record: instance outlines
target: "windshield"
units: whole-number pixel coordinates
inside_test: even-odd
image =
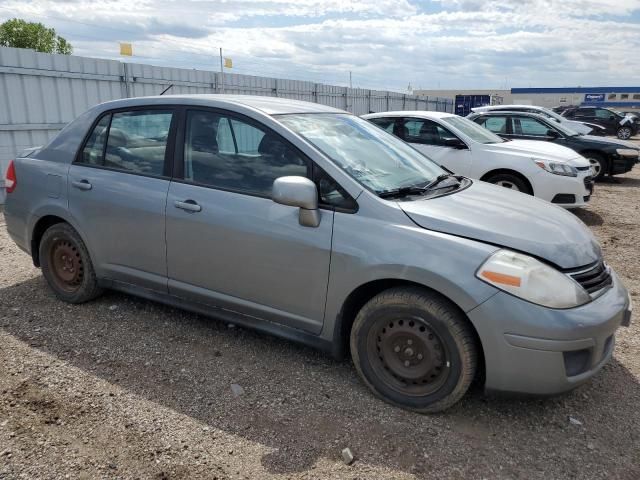
[[[505,140],[488,130],[472,121],[462,117],[456,116],[449,117],[444,117],[440,120],[452,126],[468,137],[477,142],[485,144],[498,143],[503,143]]]
[[[378,193],[410,186],[428,184],[444,173],[442,168],[401,140],[364,119],[348,114],[295,114],[277,115],[278,120],[296,133],[302,136],[325,154],[353,178],[365,187]]]
[[[566,122],[564,123],[559,123],[553,122],[552,124],[553,128],[559,131],[565,135],[566,136],[580,136],[581,134],[572,129],[568,126]]]
[[[561,123],[566,121],[566,119],[557,113],[549,109],[543,107],[543,108],[540,109],[540,113],[556,120]]]

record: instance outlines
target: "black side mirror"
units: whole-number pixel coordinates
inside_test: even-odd
[[[456,149],[467,149],[467,145],[459,139],[457,138],[448,138],[444,140],[444,146]]]
[[[559,138],[560,135],[559,134],[556,130],[549,129],[546,134],[547,136],[555,139]]]

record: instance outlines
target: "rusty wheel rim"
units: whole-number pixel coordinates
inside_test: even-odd
[[[71,241],[64,239],[56,239],[50,250],[49,263],[54,281],[58,287],[66,292],[72,293],[79,289],[84,276],[84,268],[81,255],[77,247]]]
[[[370,362],[378,377],[382,379],[386,385],[401,394],[412,396],[426,396],[439,390],[446,381],[449,375],[449,355],[445,344],[440,337],[428,323],[422,319],[417,317],[378,320],[370,332],[368,339],[368,353]]]

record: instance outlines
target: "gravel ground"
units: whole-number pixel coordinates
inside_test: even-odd
[[[157,479],[236,478],[343,478],[348,479],[399,478],[580,478],[640,478],[640,319],[636,309],[631,328],[620,330],[614,359],[593,381],[564,396],[545,399],[486,398],[477,386],[459,404],[444,414],[421,416],[392,407],[370,396],[348,361],[338,362],[304,347],[118,293],[110,293],[91,303],[72,307],[56,300],[29,259],[8,238],[0,218],[0,478],[153,478]],[[603,245],[608,262],[618,271],[640,307],[640,169],[619,178],[619,183],[599,183],[592,205],[576,214],[591,227]],[[357,458],[351,466],[343,464],[341,450],[348,446]],[[236,396],[231,385],[240,385],[245,392]]]

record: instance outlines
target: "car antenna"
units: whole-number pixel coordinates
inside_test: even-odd
[[[170,84],[168,87],[163,90],[160,94],[160,96],[164,95],[166,92],[174,86],[174,84]]]

